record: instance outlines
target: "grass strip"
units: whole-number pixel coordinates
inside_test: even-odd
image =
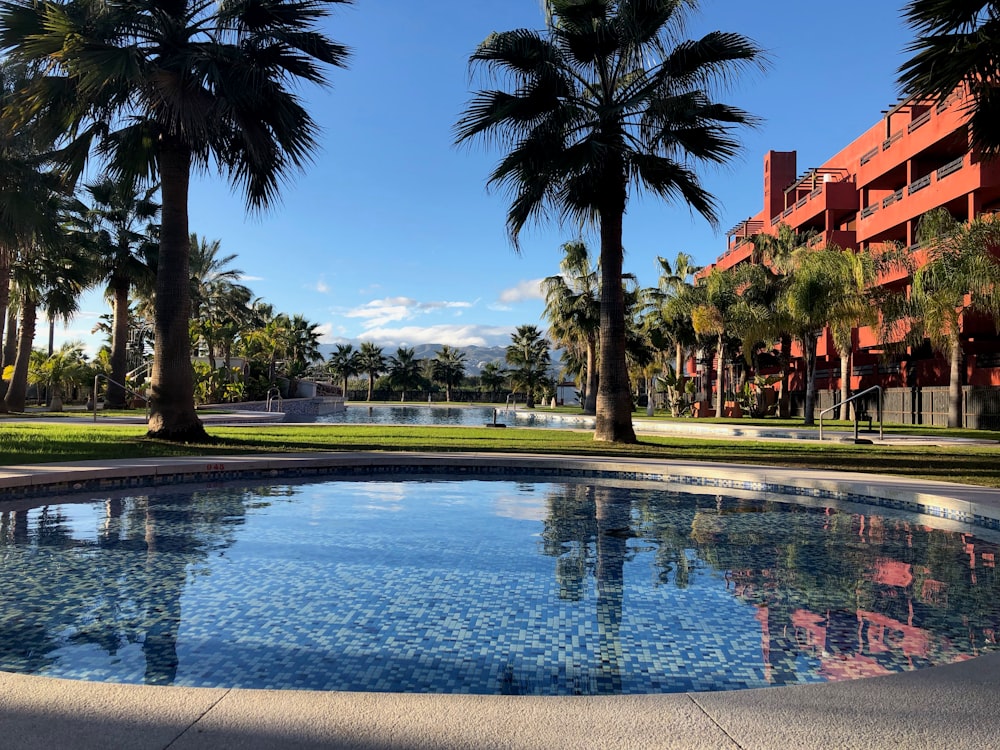
[[[181,445],[147,439],[142,425],[65,424],[58,420],[33,423],[0,422],[0,466],[64,461],[107,460],[169,456],[230,455],[253,453],[325,451],[386,451],[403,450],[441,452],[460,451],[559,454],[755,464],[828,470],[834,472],[847,470],[1000,487],[1000,445],[922,446],[882,446],[806,441],[709,440],[683,436],[641,436],[637,445],[620,445],[594,442],[591,432],[520,428],[501,430],[459,427],[346,426],[326,425],[294,426],[210,427],[214,443]]]

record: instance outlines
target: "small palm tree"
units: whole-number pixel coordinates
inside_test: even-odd
[[[480,373],[480,383],[483,389],[490,394],[490,400],[495,401],[498,393],[508,378],[508,374],[504,369],[500,362],[493,361],[485,364]]]
[[[405,401],[408,390],[418,387],[422,381],[420,360],[416,360],[414,349],[400,346],[394,356],[389,357],[388,368],[388,375],[391,386],[395,388],[399,388],[401,392],[400,401]]]
[[[578,0],[546,0],[550,21],[544,32],[526,29],[490,34],[469,60],[507,88],[478,92],[456,126],[459,143],[479,139],[502,144],[508,151],[490,177],[490,184],[507,188],[513,197],[506,222],[514,244],[527,221],[551,212],[579,224],[592,221],[599,227],[601,268],[600,357],[595,440],[636,442],[631,420],[632,398],[626,359],[626,314],[623,281],[623,220],[630,196],[642,188],[665,200],[680,200],[715,224],[715,202],[701,185],[691,165],[696,162],[725,163],[739,150],[733,128],[753,122],[751,117],[739,109],[712,101],[707,92],[747,65],[762,61],[758,46],[739,34],[714,32],[697,41],[680,41],[686,14],[696,3],[673,0],[620,0],[616,2],[582,2]]]
[[[30,383],[46,387],[49,391],[49,411],[61,412],[63,408],[63,394],[66,389],[70,389],[75,385],[83,385],[92,375],[92,370],[87,362],[82,342],[66,342],[58,350],[47,356],[40,350],[34,350],[29,365],[28,379]]]
[[[352,344],[337,344],[334,351],[329,355],[327,367],[332,375],[341,379],[343,384],[343,396],[346,400],[348,393],[348,379],[362,372],[361,356],[359,352],[354,349]]]
[[[149,435],[183,442],[206,438],[195,410],[193,373],[190,360],[188,267],[189,263],[188,188],[192,169],[215,166],[244,191],[249,209],[262,209],[274,204],[282,178],[304,165],[315,144],[316,126],[292,88],[294,81],[325,83],[322,65],[343,66],[348,52],[317,29],[332,5],[350,0],[231,0],[216,3],[193,0],[166,2],[37,2],[33,0],[7,0],[0,8],[0,43],[11,58],[42,71],[21,94],[25,107],[54,139],[72,134],[61,154],[68,169],[79,174],[94,149],[107,158],[110,174],[129,179],[151,177],[161,183],[162,216],[155,301],[155,346]]]
[[[534,325],[521,325],[511,336],[511,344],[507,347],[505,355],[506,362],[511,366],[509,373],[514,387],[522,389],[526,395],[526,408],[534,408],[536,393],[551,382],[548,372],[551,360],[549,351],[550,347],[549,341],[543,337],[541,331]]]
[[[716,383],[716,416],[722,416],[725,402],[725,373],[727,350],[727,341],[736,318],[739,301],[737,275],[732,269],[722,270],[716,268],[711,271],[708,276],[702,279],[697,289],[701,301],[693,306],[692,313],[692,324],[697,335],[711,342],[710,346],[714,348],[717,360]],[[706,389],[711,395],[711,386]]]
[[[435,381],[444,384],[446,393],[446,401],[450,402],[452,398],[452,390],[455,385],[460,383],[465,374],[465,354],[447,345],[443,345],[441,350],[437,352],[432,362],[432,374]]]
[[[373,396],[375,380],[378,375],[385,371],[387,362],[382,349],[373,342],[362,342],[360,346],[359,355],[359,365],[360,371],[368,374],[368,380],[367,401],[371,401]]]

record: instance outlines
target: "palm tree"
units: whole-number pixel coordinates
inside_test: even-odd
[[[84,186],[89,199],[86,203],[78,201],[73,204],[75,235],[86,247],[93,259],[96,272],[107,284],[107,296],[111,298],[113,315],[111,330],[111,370],[106,397],[109,408],[125,408],[124,386],[128,367],[127,359],[130,295],[134,283],[139,282],[149,286],[155,275],[155,228],[152,224],[159,213],[159,204],[152,200],[156,187],[138,190],[129,182],[104,177]]]
[[[386,370],[387,362],[382,349],[373,342],[362,342],[360,346],[359,355],[359,365],[360,371],[368,374],[368,382],[367,401],[371,401],[373,397],[375,379],[380,374]]]
[[[334,351],[329,355],[327,367],[331,374],[342,379],[343,387],[343,397],[347,400],[348,390],[348,379],[362,372],[361,354],[349,344],[337,344]]]
[[[658,288],[649,292],[650,309],[647,313],[647,327],[652,335],[653,344],[658,344],[657,339],[664,339],[674,348],[674,376],[676,380],[675,387],[678,393],[684,393],[684,355],[696,344],[696,336],[691,321],[693,279],[703,268],[693,263],[692,256],[679,251],[672,265],[665,257],[656,257],[659,267]]]
[[[49,411],[58,412],[63,411],[63,393],[66,388],[71,388],[75,385],[81,385],[93,377],[83,350],[83,344],[79,342],[66,342],[54,353],[47,356],[40,350],[34,350],[29,364],[28,381],[33,384],[46,386],[50,391]]]
[[[432,369],[433,379],[438,382],[444,384],[446,393],[446,401],[450,402],[452,398],[452,390],[454,385],[460,383],[465,374],[465,354],[447,345],[443,345],[432,361]]]
[[[757,283],[759,296],[769,308],[769,322],[765,336],[780,343],[778,356],[780,372],[778,399],[778,416],[783,419],[789,418],[791,412],[790,403],[789,373],[791,362],[791,346],[792,340],[785,308],[781,300],[793,269],[793,256],[798,249],[807,247],[816,234],[813,230],[798,232],[785,223],[780,223],[775,234],[758,233],[753,236],[751,262],[761,266],[764,272]]]
[[[1000,3],[995,0],[965,0],[958,2],[943,0],[909,0],[904,10],[904,17],[917,36],[905,51],[914,55],[900,67],[898,81],[904,96],[945,100],[961,85],[967,86],[973,100],[969,106],[969,127],[972,145],[991,155],[1000,154],[1000,137],[996,125],[1000,117],[1000,98],[996,96],[997,76],[997,61],[1000,56]]]
[[[400,401],[406,401],[407,390],[419,387],[422,380],[420,372],[420,361],[415,358],[414,348],[399,347],[395,355],[389,358],[388,367],[388,375],[390,384],[401,389]]]
[[[24,411],[28,381],[28,373],[39,306],[67,316],[75,309],[76,301],[90,279],[86,276],[89,267],[79,245],[69,242],[64,237],[62,241],[36,242],[29,247],[23,247],[14,264],[13,273],[20,310],[17,347],[13,373],[4,400],[3,410],[17,412]]]
[[[792,334],[801,342],[806,370],[806,389],[803,411],[803,425],[814,425],[816,390],[815,378],[817,349],[819,337],[829,321],[836,316],[843,291],[843,251],[832,245],[815,250],[801,248],[795,252],[793,263],[794,271],[790,274],[783,296],[783,305]]]
[[[496,400],[496,395],[507,379],[508,375],[500,362],[493,361],[485,364],[480,373],[480,384],[490,395],[490,401]]]
[[[712,101],[706,92],[744,66],[761,61],[763,55],[756,45],[739,34],[714,32],[697,41],[679,41],[686,14],[696,3],[673,0],[621,0],[614,2],[548,1],[551,22],[544,32],[522,29],[489,35],[469,60],[510,89],[478,92],[457,124],[457,141],[499,142],[508,150],[488,182],[508,189],[513,197],[506,222],[514,244],[526,223],[550,211],[579,224],[594,220],[600,235],[601,302],[600,353],[596,441],[635,442],[631,418],[632,405],[625,350],[625,303],[622,283],[624,215],[630,194],[642,188],[666,200],[680,199],[715,224],[715,204],[690,166],[694,162],[725,163],[739,150],[732,130],[753,120],[739,109]]]
[[[512,366],[509,372],[514,387],[525,390],[527,408],[533,408],[535,404],[534,398],[536,391],[548,384],[550,380],[548,373],[550,363],[549,342],[537,327],[532,325],[521,325],[511,336],[511,343],[506,349],[505,358],[507,363]]]
[[[929,339],[932,346],[946,356],[949,364],[949,427],[962,427],[961,390],[962,343],[961,334],[963,318],[972,312],[984,312],[996,317],[1000,316],[1000,261],[989,250],[1000,245],[1000,216],[983,215],[968,223],[959,222],[941,207],[922,216],[917,228],[917,239],[927,250],[927,262],[914,273],[909,301],[911,339]]]
[[[293,314],[289,320],[288,333],[288,360],[286,373],[291,381],[289,392],[293,395],[297,389],[295,385],[296,380],[306,374],[312,364],[322,361],[323,357],[319,349],[321,334],[319,324],[308,321],[303,315]]]
[[[697,335],[711,340],[714,345],[717,360],[715,416],[722,417],[725,403],[725,384],[724,377],[726,357],[726,339],[734,319],[739,298],[737,292],[737,278],[732,269],[722,270],[715,268],[699,284],[698,290],[701,301],[693,307],[691,318],[693,327]],[[711,386],[707,390],[711,395]]]
[[[195,411],[188,322],[190,317],[188,191],[191,169],[216,165],[244,193],[249,209],[265,209],[274,203],[281,182],[291,170],[302,168],[315,144],[316,126],[291,87],[294,81],[326,82],[321,65],[343,66],[349,53],[317,29],[333,5],[351,0],[233,0],[219,3],[185,0],[115,3],[75,1],[38,3],[34,0],[7,0],[0,9],[0,42],[11,58],[44,70],[23,93],[26,109],[56,137],[73,135],[61,154],[67,166],[79,174],[94,146],[108,161],[110,174],[130,179],[146,176],[161,183],[162,217],[156,289],[155,350],[149,435],[181,442],[206,438]]]
[[[61,236],[58,202],[52,197],[62,189],[59,178],[51,171],[48,161],[51,144],[33,123],[22,123],[16,115],[16,97],[27,83],[25,68],[5,60],[0,66],[0,318],[0,331],[3,344],[2,365],[14,365],[17,349],[17,308],[12,303],[11,292],[17,287],[11,276],[14,264],[26,253],[33,253],[37,241],[58,242]]]
[[[556,343],[565,350],[572,350],[583,355],[583,372],[585,376],[583,414],[595,415],[598,389],[598,369],[597,365],[600,325],[600,273],[590,262],[589,252],[584,242],[578,240],[563,244],[564,257],[560,264],[561,275],[546,278],[543,283],[546,301],[545,314],[550,324],[549,331]]]

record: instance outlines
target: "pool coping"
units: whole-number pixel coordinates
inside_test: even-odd
[[[1000,745],[1000,714],[992,703],[1000,687],[1000,652],[965,662],[902,674],[836,683],[713,693],[630,696],[548,698],[217,689],[103,684],[0,673],[0,735],[11,750],[54,747],[168,749],[301,747],[374,748],[618,748],[922,747],[979,748]],[[324,453],[141,459],[13,466],[0,468],[0,510],[50,494],[78,491],[104,491],[189,482],[217,482],[256,477],[318,476],[409,467],[429,472],[482,471],[485,464],[499,470],[591,474],[647,481],[678,481],[692,486],[771,491],[822,501],[863,502],[865,498],[883,498],[891,508],[928,509],[945,523],[994,529],[1000,521],[1000,490],[870,474],[653,459],[481,453],[346,452]]]

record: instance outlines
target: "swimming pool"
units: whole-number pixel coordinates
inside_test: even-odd
[[[8,585],[0,588],[0,669],[89,680],[183,685],[458,693],[597,694],[718,690],[832,680],[911,669],[968,658],[992,648],[999,619],[994,542],[926,525],[928,519],[869,507],[858,512],[754,498],[745,493],[709,494],[647,482],[608,482],[544,477],[404,480],[392,476],[362,480],[185,487],[106,495],[100,501],[49,503],[0,515],[0,568]]]
[[[321,423],[346,424],[436,425],[441,426],[481,426],[494,422],[508,426],[543,426],[547,428],[574,428],[593,429],[594,418],[580,415],[519,409],[506,409],[503,405],[487,406],[463,406],[431,405],[427,406],[347,404],[344,411],[317,416],[314,421]],[[301,421],[300,415],[288,415],[289,421]]]

